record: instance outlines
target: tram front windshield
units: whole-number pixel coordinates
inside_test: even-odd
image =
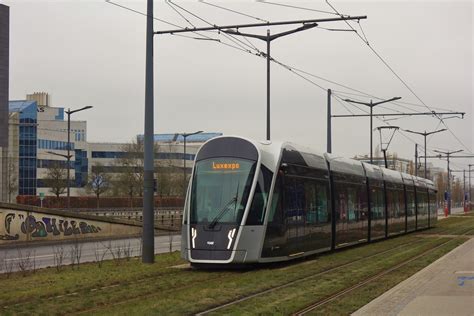
[[[220,224],[240,224],[250,191],[252,182],[254,176],[256,163],[253,161],[224,157],[226,158],[215,158],[199,161],[196,164],[192,186],[190,211],[190,222],[194,224],[199,223],[207,223],[211,229]]]

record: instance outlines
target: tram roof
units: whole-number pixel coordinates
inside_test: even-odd
[[[365,177],[365,172],[361,162],[359,161],[343,157],[337,155],[331,154],[326,153],[325,156],[329,163],[331,171],[339,172],[349,174],[361,176]]]

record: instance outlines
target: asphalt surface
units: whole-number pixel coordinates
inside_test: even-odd
[[[126,239],[118,239],[106,241],[91,241],[75,243],[64,243],[53,245],[46,245],[36,244],[29,247],[24,246],[16,248],[4,249],[0,248],[0,273],[4,273],[8,271],[31,270],[35,269],[55,266],[55,258],[61,257],[60,253],[63,252],[63,265],[71,265],[71,253],[80,249],[80,263],[112,259],[115,257],[126,257],[128,252],[130,257],[135,257],[141,255],[141,238],[128,238]],[[155,254],[169,252],[171,243],[171,251],[180,250],[181,235],[172,235],[170,236],[159,236],[155,237]]]

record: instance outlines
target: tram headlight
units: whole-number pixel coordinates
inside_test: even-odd
[[[197,236],[197,230],[195,228],[191,228],[192,242],[192,248],[195,248],[195,240]]]
[[[230,249],[232,242],[236,231],[235,227],[234,229],[231,229],[228,234],[228,240],[229,240],[228,244],[227,249]]]

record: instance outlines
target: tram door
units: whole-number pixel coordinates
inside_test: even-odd
[[[284,212],[287,224],[287,247],[288,255],[296,254],[304,251],[303,248],[305,232],[305,216],[306,216],[304,207],[305,203],[305,191],[304,182],[295,177],[285,177],[283,202],[284,204]]]

